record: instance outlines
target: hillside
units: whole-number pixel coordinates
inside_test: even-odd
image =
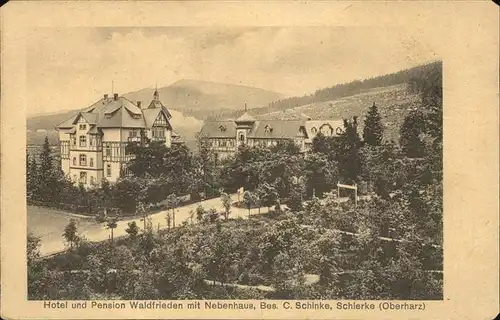
[[[382,117],[382,121],[386,128],[384,134],[386,139],[398,141],[399,137],[399,129],[406,115],[412,106],[418,103],[419,99],[419,95],[409,92],[407,84],[401,84],[392,86],[370,89],[355,95],[327,101],[308,104],[286,110],[267,113],[256,115],[257,118],[264,119],[298,119],[303,113],[314,119],[338,119],[351,117],[357,115],[360,121],[360,127],[359,132],[361,135],[364,125],[364,117],[370,106],[375,102]]]
[[[195,135],[201,128],[203,119],[215,115],[219,116],[226,111],[243,110],[246,102],[248,108],[259,107],[277,99],[283,98],[282,94],[257,88],[238,85],[226,84],[194,80],[180,80],[167,87],[158,88],[161,100],[171,112],[173,129],[183,136],[184,140],[189,141],[194,140]],[[54,129],[55,126],[83,109],[71,111],[63,111],[49,114],[33,116],[27,119],[27,144],[41,144],[47,134],[51,144],[57,144],[57,133]],[[144,105],[150,102],[155,88],[145,88],[133,92],[125,93],[124,96],[133,101],[141,101]]]
[[[356,80],[346,83],[338,84],[334,86],[318,89],[313,93],[302,96],[289,97],[279,100],[273,101],[264,106],[252,109],[252,114],[257,115],[261,115],[279,111],[284,111],[302,106],[333,101],[365,93],[371,90],[375,90],[378,88],[390,87],[402,85],[409,85],[410,91],[415,91],[415,85],[417,85],[418,79],[425,77],[437,70],[440,76],[442,73],[442,61],[436,61],[393,73],[362,80]],[[232,112],[226,112],[223,118],[236,118],[243,113],[239,110]]]
[[[260,107],[276,100],[283,98],[282,94],[258,88],[237,85],[195,80],[180,80],[167,87],[158,88],[161,100],[170,109],[177,110],[188,116],[191,116],[204,121],[210,117],[221,115],[226,111],[243,110],[246,102],[249,109]],[[146,88],[138,91],[125,94],[126,97],[134,101],[138,100],[149,103],[155,88]]]

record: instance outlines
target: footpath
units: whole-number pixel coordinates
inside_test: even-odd
[[[220,212],[225,211],[220,198],[214,198],[178,207],[175,211],[175,226],[181,225],[185,221],[192,223],[197,223],[195,213],[192,214],[200,204],[206,210],[213,208]],[[111,232],[106,227],[105,223],[96,224],[79,231],[79,235],[84,237],[91,242],[99,242],[109,239]],[[49,241],[42,241],[40,250],[41,256],[49,256],[63,251],[67,249],[63,237]],[[151,221],[154,230],[163,229],[167,229],[167,213],[172,214],[172,210],[165,210],[148,215],[148,217]],[[128,235],[126,230],[129,222],[135,221],[138,226],[143,229],[144,222],[142,218],[136,218],[124,219],[117,222],[117,226],[113,231],[114,237],[116,238]],[[232,207],[230,215],[231,218],[248,218],[249,214],[248,209]],[[250,215],[255,215],[259,213],[258,207],[250,210]],[[262,206],[260,213],[263,214],[268,212],[268,208]],[[237,201],[237,194],[231,194],[232,202]],[[64,230],[59,231],[62,234]]]

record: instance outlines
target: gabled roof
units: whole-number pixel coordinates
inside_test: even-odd
[[[211,121],[209,122],[205,122],[201,130],[202,137],[205,135],[209,137],[220,138],[236,138],[236,125],[234,121]]]
[[[89,124],[94,125],[97,123],[97,116],[99,116],[95,113],[91,113],[85,112],[87,113],[80,112],[75,118],[73,121],[73,124],[75,124],[81,116],[82,117],[89,123]]]
[[[172,128],[168,119],[171,119],[171,115],[163,104],[157,100],[153,100],[148,109],[141,109],[131,101],[121,95],[116,98],[112,97],[102,98],[85,109],[59,124],[56,128],[63,129],[72,128],[78,119],[82,116],[89,124],[97,126],[95,130],[102,128],[118,128],[122,127],[129,128],[142,128],[151,127],[157,115],[161,112],[166,116],[168,125]]]
[[[56,128],[60,129],[71,128],[74,126],[74,120],[77,118],[78,114],[75,114],[66,120],[57,125]]]
[[[109,115],[101,115],[99,122],[98,127],[103,128],[117,128],[121,127],[130,128],[144,128],[145,126],[143,117],[140,114],[138,118],[134,118],[134,114],[130,112],[127,108],[121,107],[113,113]]]
[[[256,121],[248,136],[252,138],[267,138],[288,139],[292,139],[301,135],[301,131],[303,135],[305,135],[304,128],[304,120],[260,120]]]
[[[306,141],[310,142],[320,130],[329,130],[333,131],[333,136],[338,136],[339,130],[343,130],[343,120],[255,120],[248,134],[248,138],[263,139],[293,139],[299,137],[305,137]],[[209,137],[218,138],[236,138],[237,121],[241,120],[233,121],[216,121],[206,122],[201,130],[201,134]],[[316,128],[316,132],[312,132],[312,128]],[[249,121],[246,117],[244,121]]]
[[[76,132],[76,128],[72,127],[74,128],[67,128],[69,129],[63,128],[62,127],[59,131],[62,133],[68,134],[72,134]]]
[[[166,109],[143,109],[142,112],[144,119],[146,128],[151,128],[153,125],[158,115],[161,113],[166,117],[167,121],[167,125],[171,128],[171,124],[170,124],[168,115],[165,112]]]
[[[312,132],[313,131],[311,131],[313,127],[317,129],[318,130],[324,126],[328,126],[332,127],[334,132],[334,136],[338,135],[338,129],[336,128],[340,128],[340,130],[344,130],[344,125],[343,120],[310,120],[305,122],[305,126],[308,133],[308,134]]]

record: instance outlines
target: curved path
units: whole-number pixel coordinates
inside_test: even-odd
[[[61,235],[64,231],[64,223],[59,226],[50,228],[46,225],[37,227],[32,225],[27,227],[37,236],[41,236],[41,245],[40,252],[42,256],[48,256],[65,250],[67,247]],[[191,217],[190,211],[195,211],[200,204],[207,210],[213,208],[220,212],[224,211],[220,198],[215,198],[183,206],[177,207],[175,217],[176,225],[180,225],[184,221],[196,223],[196,216]],[[95,242],[106,240],[110,238],[110,230],[107,229],[105,223],[90,222],[83,219],[79,221],[78,232],[80,236],[84,236],[88,241]],[[135,221],[142,231],[144,223],[141,218],[132,218],[118,221],[117,226],[113,231],[114,237],[118,237],[127,235],[126,230],[129,222]],[[165,210],[149,215],[150,216],[154,230],[167,228],[166,215],[172,210]],[[235,218],[239,217],[248,218],[249,213],[247,209],[232,207],[230,217]],[[37,221],[46,220],[45,224],[50,224],[50,218],[47,219],[43,217],[44,213],[38,213]],[[37,207],[28,207],[28,215],[33,215],[33,211]],[[251,215],[258,214],[258,207],[250,210]],[[268,208],[263,207],[260,211],[261,214],[268,212]],[[232,194],[231,198],[233,202],[237,200],[237,194]],[[72,216],[67,216],[65,221],[69,221]]]

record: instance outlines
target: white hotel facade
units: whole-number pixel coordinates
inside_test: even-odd
[[[154,91],[152,102],[146,108],[141,108],[141,101],[135,103],[115,93],[111,98],[106,93],[102,99],[58,125],[60,150],[61,154],[61,167],[65,175],[76,185],[82,184],[85,188],[100,187],[103,177],[110,182],[116,182],[120,176],[127,171],[126,164],[133,156],[126,154],[125,148],[130,141],[140,141],[143,136],[153,141],[160,141],[168,147],[179,142],[179,136],[172,131],[172,126],[170,122],[171,116],[168,110],[160,101],[158,91]]]

